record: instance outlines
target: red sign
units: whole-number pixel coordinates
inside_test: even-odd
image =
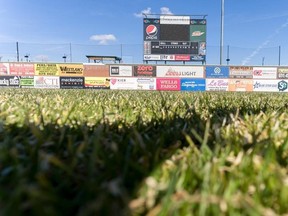
[[[156,88],[157,90],[166,91],[180,91],[181,87],[181,83],[179,78],[157,78],[156,83]]]
[[[10,70],[10,75],[21,76],[31,76],[35,75],[34,64],[30,63],[11,63],[9,64]]]
[[[190,61],[190,55],[175,55],[175,60],[178,61]]]

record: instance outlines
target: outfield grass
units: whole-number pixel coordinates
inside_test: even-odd
[[[288,215],[288,94],[270,93],[195,92],[116,91],[10,89],[0,89],[0,215],[144,215]]]

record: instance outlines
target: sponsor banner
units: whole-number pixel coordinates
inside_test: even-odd
[[[206,66],[206,78],[229,78],[229,67],[227,66]]]
[[[253,80],[251,79],[229,79],[228,82],[228,91],[237,91],[235,92],[242,91],[253,91]]]
[[[206,25],[191,25],[190,28],[190,41],[194,42],[198,42],[200,41],[205,42],[206,40]]]
[[[20,82],[20,77],[18,76],[0,76],[0,87],[10,87],[19,88]]]
[[[190,16],[173,16],[169,15],[167,16],[164,15],[160,16],[160,24],[175,24],[186,25],[190,25]]]
[[[174,61],[175,59],[175,55],[161,55],[160,58],[160,60],[165,61]],[[189,57],[190,59],[190,56]]]
[[[279,80],[253,80],[253,91],[258,92],[258,91],[260,92],[264,91],[262,92],[277,92],[279,91],[278,86]]]
[[[144,53],[145,55],[150,54],[151,54],[151,41],[144,41]]]
[[[83,64],[58,64],[60,73],[60,76],[83,76],[83,70],[84,72]]]
[[[40,64],[35,64],[35,75],[40,76],[57,76],[59,75],[59,71],[57,65],[58,64],[54,64],[38,63]]]
[[[180,91],[181,87],[181,83],[180,78],[157,78],[156,81],[156,89],[162,91]]]
[[[276,79],[277,75],[277,68],[275,67],[253,67],[253,79]]]
[[[191,55],[190,58],[191,61],[205,61],[206,57],[205,55]]]
[[[190,78],[188,77],[199,78],[204,78],[204,67],[202,66],[157,66],[156,71],[156,76],[159,77],[177,77],[182,78],[180,77],[185,77]]]
[[[151,23],[149,24],[144,24],[144,41],[148,41],[159,40],[160,30],[160,26],[159,24]]]
[[[20,87],[23,88],[34,88],[34,76],[21,76],[20,79]]]
[[[86,77],[109,77],[109,66],[107,65],[96,65],[92,63],[84,63],[83,67],[84,67],[83,75]]]
[[[204,79],[198,79],[186,78],[182,78],[181,81],[181,91],[205,91],[206,84],[206,80]]]
[[[159,55],[144,55],[144,60],[149,60],[154,61],[152,60],[158,61],[156,60],[161,60],[161,56]]]
[[[134,76],[142,76],[155,77],[156,75],[156,66],[148,65],[137,65],[133,67],[133,72]]]
[[[285,92],[283,91],[287,92],[288,85],[287,81],[283,80],[282,80],[278,82],[278,90],[281,92]]]
[[[9,66],[10,71],[10,75],[21,76],[34,76],[35,74],[34,64],[30,63],[10,63]]]
[[[84,88],[84,77],[60,77],[60,88],[63,89],[80,89]]]
[[[57,76],[34,76],[34,87],[37,88],[58,88],[56,89],[60,88],[59,77]]]
[[[1,63],[0,61],[0,75],[9,75],[9,64],[7,63]]]
[[[288,67],[278,67],[277,72],[277,78],[280,79],[288,79]]]
[[[84,84],[85,88],[100,89],[110,89],[110,78],[108,77],[85,77],[85,82]]]
[[[147,78],[149,77],[145,78],[144,77],[142,78],[134,78],[136,81],[137,85],[137,89],[140,90],[156,90],[156,78]]]
[[[137,78],[128,77],[125,77],[121,78],[110,78],[110,89],[116,90],[114,89],[131,90],[136,90],[137,88]]]
[[[121,66],[111,65],[110,68],[110,76],[124,76],[124,77],[126,76],[130,77],[128,76],[132,76],[132,67],[131,65]]]
[[[175,55],[175,60],[178,61],[190,61],[190,55]]]
[[[228,91],[228,79],[206,79],[206,91]]]
[[[242,79],[252,79],[253,77],[253,67],[247,66],[230,66],[229,69],[229,75],[230,73],[229,77],[231,78]]]

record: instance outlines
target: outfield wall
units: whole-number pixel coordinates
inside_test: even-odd
[[[288,67],[264,66],[228,66],[206,65],[202,66],[186,65],[151,65],[143,64],[139,65],[131,64],[122,64],[100,65],[92,63],[28,63],[8,62],[6,63],[0,62],[0,87],[29,88],[83,89],[104,89],[143,90],[176,91],[225,91],[268,92],[288,92]]]

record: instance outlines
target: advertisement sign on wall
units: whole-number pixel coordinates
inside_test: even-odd
[[[253,67],[253,79],[276,79],[277,75],[277,68],[275,67]]]
[[[229,76],[230,78],[243,79],[252,79],[253,77],[253,67],[247,66],[230,66],[229,69],[230,76]]]
[[[102,89],[110,89],[110,78],[108,77],[85,77],[85,82],[84,84],[85,88]]]
[[[206,84],[206,80],[204,79],[198,79],[186,78],[182,78],[181,81],[181,91],[205,91]]]
[[[10,87],[19,88],[20,82],[20,78],[17,76],[0,76],[0,87]]]
[[[10,63],[9,65],[10,71],[10,75],[21,76],[34,76],[35,72],[34,68],[34,64],[30,63]]]
[[[109,66],[107,65],[98,65],[91,63],[86,63],[83,65],[84,69],[84,73],[83,73],[85,77],[109,77]]]
[[[20,79],[20,87],[23,88],[34,88],[34,76],[21,76]]]
[[[156,90],[165,91],[180,91],[181,87],[181,83],[180,78],[157,78],[156,81]]]
[[[132,76],[132,66],[127,65],[123,66],[115,65],[112,66],[111,64],[110,69],[110,76],[124,76],[122,77],[129,76],[127,77]]]
[[[9,75],[9,64],[7,63],[0,63],[0,75]]]
[[[253,80],[251,79],[229,79],[228,84],[228,91],[253,91]]]
[[[57,65],[58,64],[48,64],[45,63],[41,64],[35,64],[35,75],[40,76],[57,76],[59,75],[59,71]]]
[[[277,78],[280,79],[288,79],[288,67],[278,67],[277,72]]]
[[[278,86],[279,80],[253,80],[253,91],[260,92],[260,91],[263,92],[277,92],[279,91]]]
[[[206,66],[206,78],[216,78],[220,79],[223,78],[229,78],[229,67],[227,66]]]
[[[59,77],[57,76],[34,76],[34,84],[35,88],[58,88],[56,89],[60,88]]]
[[[83,64],[58,64],[60,73],[60,76],[83,76],[83,72],[84,70],[83,68]]]
[[[283,80],[282,80],[278,82],[278,90],[281,92],[285,92],[283,91],[287,92],[288,85],[287,81]]]
[[[134,78],[136,81],[137,85],[137,89],[140,90],[156,90],[156,78]]]
[[[84,87],[84,77],[60,77],[60,88],[67,89],[83,89]]]
[[[157,78],[158,77],[165,77],[186,78],[184,77],[190,78],[188,77],[195,78],[203,78],[204,76],[204,67],[202,66],[157,66],[156,71]]]
[[[136,90],[137,88],[137,83],[135,78],[131,78],[128,77],[124,78],[110,78],[110,89],[115,89],[132,90]]]
[[[206,79],[206,90],[209,91],[228,91],[228,79]]]
[[[148,65],[137,65],[133,67],[133,72],[134,76],[140,76],[144,77],[142,76],[155,77],[156,75],[156,66]]]

